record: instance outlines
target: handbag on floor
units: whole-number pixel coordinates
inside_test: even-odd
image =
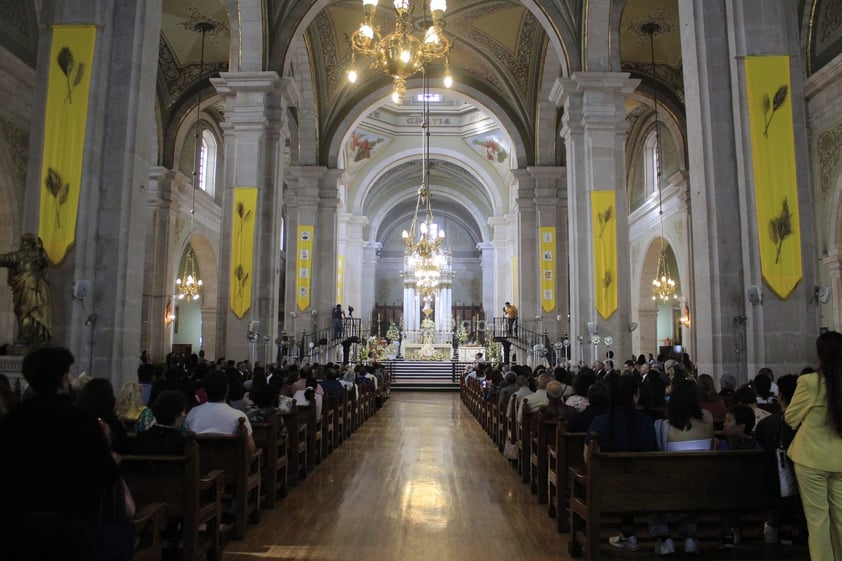
[[[778,431],[777,444],[775,451],[775,456],[779,487],[779,496],[783,498],[795,496],[798,492],[797,482],[792,462],[788,457],[781,441],[781,431],[783,424],[782,422]]]
[[[505,442],[503,454],[506,459],[513,460],[517,460],[519,456],[518,443],[508,440]]]

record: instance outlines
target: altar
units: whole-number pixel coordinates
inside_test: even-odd
[[[485,347],[478,345],[460,345],[457,350],[458,358],[459,362],[474,362],[477,353],[481,353],[484,361],[487,360]]]
[[[414,343],[404,342],[402,346],[403,357],[407,360],[427,360],[432,361],[451,360],[453,352],[451,344],[437,343]]]

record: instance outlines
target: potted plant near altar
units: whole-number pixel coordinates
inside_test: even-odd
[[[400,344],[401,333],[399,327],[394,322],[390,322],[389,328],[386,333],[387,347],[387,353],[386,355],[389,360],[393,360],[398,356],[400,352],[399,348]]]
[[[390,322],[389,328],[386,333],[386,339],[390,342],[397,341],[400,337],[400,330],[398,326],[394,322]]]

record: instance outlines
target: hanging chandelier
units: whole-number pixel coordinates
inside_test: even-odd
[[[415,74],[431,60],[443,58],[445,66],[444,84],[448,89],[452,84],[449,64],[450,40],[443,34],[444,16],[447,8],[445,0],[431,0],[429,6],[432,16],[432,26],[426,29],[423,38],[416,37],[412,32],[413,26],[410,20],[410,0],[393,0],[396,13],[394,31],[382,37],[379,27],[374,27],[374,17],[379,0],[363,0],[364,18],[359,28],[351,34],[351,64],[347,72],[347,77],[351,83],[355,83],[358,77],[356,66],[356,56],[362,56],[372,58],[371,67],[379,69],[393,78],[392,102],[401,105],[406,92],[406,79]],[[426,4],[424,10],[424,21],[426,26]]]
[[[185,266],[181,277],[176,279],[176,283],[178,292],[178,300],[198,300],[200,296],[200,290],[203,284],[202,280],[198,276],[195,270],[195,265],[194,261],[195,257],[193,249],[191,247],[186,257]]]
[[[426,301],[430,300],[438,289],[442,274],[451,267],[451,256],[444,244],[445,238],[445,230],[439,228],[433,218],[429,180],[430,170],[429,91],[426,73],[423,74],[423,100],[422,139],[422,182],[418,190],[415,210],[409,231],[403,230],[402,235],[405,246],[405,269],[413,275],[417,291]]]
[[[660,130],[657,90],[653,88],[654,121],[655,135],[655,187],[658,193],[658,201],[660,236],[660,250],[655,277],[652,282],[653,300],[665,302],[677,298],[676,291],[677,286],[670,273],[663,233],[662,182],[662,144]],[[642,25],[640,30],[649,35],[652,73],[653,79],[656,75],[656,71],[654,51],[654,36],[661,32],[661,26],[653,21]]]
[[[180,278],[176,279],[178,299],[198,300],[203,283],[195,271],[195,256],[192,246],[187,255],[184,269]],[[196,118],[194,136],[194,165],[192,175],[192,194],[190,214],[191,220],[191,226],[190,230],[192,233],[195,210],[195,200],[199,177],[199,170],[202,146],[201,123],[201,89],[197,89],[196,100]],[[201,40],[200,63],[198,79],[201,80],[204,70],[205,41],[207,33],[212,32],[215,28],[214,24],[201,20],[194,25],[194,31],[201,33]]]

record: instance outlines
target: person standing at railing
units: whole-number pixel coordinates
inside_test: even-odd
[[[518,316],[518,308],[509,302],[505,302],[503,309],[507,322],[507,335],[512,336],[514,328],[516,324]]]
[[[331,313],[331,317],[333,330],[333,338],[336,340],[340,340],[342,333],[343,321],[345,317],[341,304],[337,304]]]

